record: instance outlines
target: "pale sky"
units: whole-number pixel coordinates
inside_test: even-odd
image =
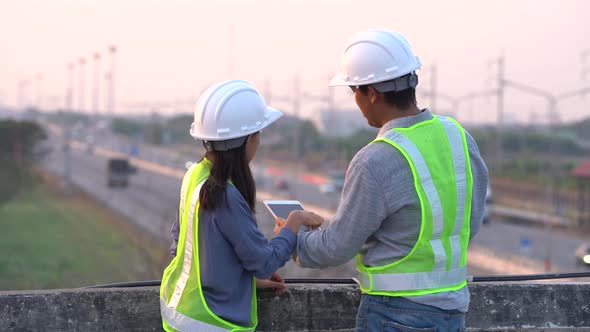
[[[419,89],[429,89],[430,65],[437,64],[437,91],[454,97],[494,87],[495,67],[489,63],[502,54],[506,59],[506,78],[558,94],[582,88],[581,71],[588,71],[585,86],[590,86],[590,53],[583,67],[581,54],[590,48],[590,1],[575,0],[413,1],[281,0],[277,1],[83,0],[0,0],[0,104],[15,106],[17,102],[17,82],[26,78],[33,82],[25,91],[25,99],[36,102],[37,74],[42,74],[41,93],[42,107],[62,107],[67,84],[66,64],[83,56],[87,58],[85,86],[85,110],[90,110],[93,82],[91,54],[98,51],[102,53],[101,70],[108,70],[107,46],[116,44],[116,112],[137,112],[137,102],[176,104],[179,111],[189,114],[201,90],[209,84],[230,78],[240,78],[253,82],[264,95],[267,78],[272,84],[272,102],[287,112],[291,111],[290,103],[278,101],[278,97],[290,94],[294,75],[299,75],[303,91],[317,95],[328,94],[327,82],[338,68],[341,53],[349,37],[355,32],[370,28],[382,28],[397,31],[405,36],[422,62]],[[547,104],[541,99],[511,90],[506,93],[506,111],[519,121],[528,121],[531,112],[545,113]],[[495,121],[495,98],[462,103],[455,115],[465,121]],[[584,100],[577,98],[558,104],[563,118],[574,119],[590,115],[590,94]],[[337,105],[349,108],[355,107],[351,96],[344,88],[336,88]],[[309,116],[322,104],[308,101],[302,103],[302,114]],[[448,110],[450,105],[440,98],[435,105],[440,110]],[[79,105],[76,79],[73,105]],[[428,98],[420,97],[420,106],[429,106]],[[101,83],[100,97],[102,109],[105,89]]]

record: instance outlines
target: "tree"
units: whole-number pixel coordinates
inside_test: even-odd
[[[19,121],[5,120],[0,122],[0,184],[0,205],[13,198],[20,192],[31,185],[31,166],[36,159],[35,148],[38,143],[46,139],[46,135],[43,129],[36,123],[28,121]]]
[[[142,125],[136,122],[121,118],[118,118],[113,120],[111,125],[113,132],[125,135],[132,137],[136,137],[142,133]]]

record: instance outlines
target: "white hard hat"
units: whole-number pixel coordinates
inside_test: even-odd
[[[210,86],[199,98],[194,108],[194,121],[191,126],[190,135],[196,139],[213,142],[234,140],[257,132],[269,125],[281,117],[283,113],[273,108],[267,106],[262,96],[250,83],[242,80],[230,80]],[[238,140],[240,144],[229,148],[238,147],[244,140]],[[228,149],[214,147],[215,150],[226,150]]]
[[[351,38],[344,51],[341,61],[341,66],[340,73],[335,76],[329,83],[330,86],[349,86],[366,85],[393,80],[413,73],[421,67],[420,60],[414,54],[409,44],[404,37],[397,33],[385,30],[369,30],[356,34]],[[411,86],[417,84],[417,77],[412,75],[416,80],[411,82],[402,84]],[[400,91],[399,87],[396,91]]]

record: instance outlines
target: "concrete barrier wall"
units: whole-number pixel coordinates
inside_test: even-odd
[[[0,292],[0,331],[161,331],[158,290],[152,287],[119,289],[94,289]],[[569,283],[565,284],[497,284],[483,284],[471,285],[472,301],[467,323],[470,331],[510,331],[515,330],[538,331],[590,331],[590,284]],[[269,291],[259,293],[259,331],[351,331],[354,327],[356,308],[360,299],[360,294],[356,286],[324,285],[290,285],[288,292],[279,298]]]

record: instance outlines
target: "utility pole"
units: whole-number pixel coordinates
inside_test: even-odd
[[[18,93],[20,101],[19,102],[21,105],[18,107],[21,108],[22,113],[24,114],[27,109],[32,106],[33,100],[32,93],[33,95],[32,88],[32,80],[30,79],[24,79],[19,81],[19,91]]]
[[[235,29],[233,24],[229,24],[228,47],[228,79],[233,79],[234,77],[234,66],[235,40],[234,35],[235,37]]]
[[[330,113],[334,114],[336,110],[335,99],[335,88],[333,87],[328,87],[328,101],[327,99],[328,109],[332,112]]]
[[[497,121],[495,133],[495,146],[496,172],[501,172],[502,168],[503,158],[503,140],[502,133],[504,122],[504,90],[505,86],[504,69],[504,57],[502,56],[497,59]]]
[[[331,123],[337,123],[337,112],[335,100],[335,88],[330,86],[329,85],[328,90],[327,102],[328,114],[329,115],[327,120]],[[330,147],[330,151],[334,154],[334,158],[336,165],[335,167],[340,167],[346,163],[344,153],[345,149],[339,149],[335,141],[329,140],[328,146]],[[320,115],[320,122],[324,121],[323,120],[321,114]],[[330,155],[330,152],[327,154]]]
[[[587,77],[590,73],[590,69],[588,60],[590,57],[590,49],[585,49],[585,50],[581,52],[580,57],[582,70],[581,68],[581,78],[582,82],[585,82]]]
[[[66,74],[67,80],[65,96],[64,110],[67,111],[71,111],[72,106],[73,102],[73,93],[74,75],[75,63],[71,62],[67,64],[66,69]]]
[[[300,174],[300,164],[303,152],[302,139],[302,132],[303,124],[301,116],[300,118],[301,96],[301,84],[300,79],[298,75],[296,75],[293,82],[294,86],[293,87],[293,110],[296,122],[295,132],[294,147],[294,151],[295,161],[298,165],[295,169],[295,178],[299,181],[301,177]],[[295,186],[291,186],[290,191],[290,198],[293,199],[295,198],[297,194],[295,190]]]
[[[434,112],[437,112],[436,103],[436,92],[437,94],[436,85],[436,79],[437,69],[435,64],[432,64],[430,68],[431,69],[430,86],[430,106]]]
[[[116,46],[112,45],[109,49],[111,65],[108,78],[109,82],[109,91],[108,108],[108,112],[109,116],[113,117],[115,110],[115,57],[117,50]]]
[[[300,84],[300,79],[298,75],[295,75],[293,83],[293,93],[294,93],[292,102],[293,104],[293,112],[297,122],[296,123],[295,133],[293,143],[293,147],[295,162],[298,162],[301,155],[302,147],[299,146],[301,142],[301,132],[302,126],[300,122],[301,121],[300,116],[301,89]]]
[[[264,97],[267,104],[267,105],[272,106],[272,91],[270,79],[266,78],[264,81]],[[266,148],[261,148],[260,151],[260,159],[258,160],[261,160],[263,164],[265,163],[266,153]]]
[[[530,129],[534,129],[536,127],[537,113],[534,109],[533,107],[529,113],[529,115],[528,124]]]
[[[558,167],[554,164],[558,157],[556,154],[556,145],[554,141],[551,141],[549,148],[550,161],[547,191],[547,202],[551,212],[553,212],[559,216],[560,212],[557,205],[560,203],[555,198],[559,196],[556,188],[556,177],[558,176],[557,171]],[[552,225],[550,221],[545,224],[547,238],[546,240],[544,266],[545,272],[550,272],[552,268],[551,251],[552,253],[552,242],[551,231]],[[548,108],[549,128],[550,132],[556,132],[558,123],[555,122],[556,116],[556,99],[552,97],[548,97]]]
[[[106,72],[104,75],[104,85],[103,87],[105,92],[104,95],[104,102],[103,104],[105,108],[105,115],[106,117],[110,117],[112,113],[111,114],[110,105],[110,92],[109,94],[110,88],[110,72]]]
[[[43,100],[42,93],[42,85],[43,77],[39,72],[36,76],[36,97],[35,95],[36,100],[35,103],[38,110],[41,110],[42,108],[42,98]]]
[[[100,80],[100,57],[101,59],[100,53],[96,52],[93,54],[94,64],[94,77],[93,100],[93,111],[95,120],[97,120],[100,112],[99,107],[99,102]]]
[[[272,102],[272,97],[271,84],[269,79],[267,77],[264,82],[264,97],[266,101],[267,105],[272,105],[271,100]]]
[[[16,94],[16,107],[17,111],[22,111],[23,95],[23,80],[19,80],[17,81]]]
[[[329,86],[328,87],[327,106],[329,113],[328,121],[332,123],[336,123],[337,119],[335,118],[337,117],[336,112],[337,112],[335,98],[335,87]],[[321,122],[321,117],[320,120]]]
[[[65,191],[68,192],[71,190],[71,160],[70,137],[70,127],[64,120],[62,129],[63,141],[62,148],[64,156],[64,181]],[[71,61],[67,66],[68,85],[66,91],[66,111],[71,112],[73,111],[74,81],[74,77],[75,63]]]
[[[86,64],[85,58],[81,57],[80,57],[78,61],[79,68],[78,73],[78,85],[79,83],[78,91],[79,89],[78,98],[78,110],[80,113],[84,113],[85,109],[85,62]]]
[[[590,63],[588,60],[590,57],[590,49],[587,49],[583,51],[582,50],[580,59],[581,61],[581,69],[580,73],[581,77],[581,81],[582,85],[585,85],[587,80],[586,80],[590,73]],[[582,96],[582,98],[585,98],[585,92]]]

